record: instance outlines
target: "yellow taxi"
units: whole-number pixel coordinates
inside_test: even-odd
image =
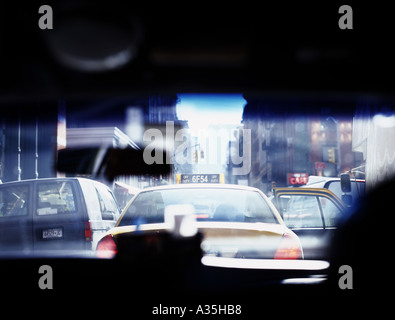
[[[97,249],[98,256],[103,257],[113,256],[118,250],[122,250],[119,239],[129,235],[145,233],[171,233],[176,237],[190,237],[197,233],[202,235],[201,248],[204,255],[238,258],[303,259],[303,252],[299,239],[294,232],[287,228],[276,208],[260,190],[245,186],[221,184],[180,184],[148,188],[141,191],[128,203],[114,228],[108,231],[98,244]]]
[[[338,226],[344,218],[348,209],[346,204],[330,190],[325,188],[291,188],[281,187],[274,189],[274,194],[273,201],[287,227],[297,234],[302,244],[304,250],[305,258],[310,259],[326,259],[329,252],[329,246]]]

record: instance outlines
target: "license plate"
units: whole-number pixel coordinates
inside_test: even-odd
[[[52,228],[50,229],[46,229],[42,231],[42,238],[45,239],[58,239],[63,237],[63,229],[61,228]]]

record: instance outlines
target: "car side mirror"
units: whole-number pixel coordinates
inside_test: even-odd
[[[343,193],[347,193],[351,192],[351,184],[350,175],[346,174],[342,174],[340,175],[341,189]]]

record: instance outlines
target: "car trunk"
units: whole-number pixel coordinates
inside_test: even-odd
[[[261,223],[248,223],[226,222],[198,222],[198,227],[205,237],[202,243],[202,248],[205,254],[226,257],[249,258],[273,258],[281,242],[282,237],[285,232],[284,228],[280,225]]]
[[[251,258],[267,258],[272,259],[280,245],[283,235],[287,230],[284,226],[279,224],[259,223],[216,222],[197,222],[198,231],[204,236],[201,243],[201,249],[205,255],[212,255],[226,257]],[[161,233],[166,233],[168,229],[168,224],[164,223],[156,224],[144,224],[137,227],[136,225],[119,227],[114,235],[118,245],[125,245],[127,237],[133,238],[132,233],[133,235],[144,234],[149,234],[153,235]]]

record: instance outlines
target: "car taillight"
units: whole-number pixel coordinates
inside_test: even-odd
[[[275,254],[274,259],[295,259],[302,258],[302,252],[299,240],[298,239],[295,235],[287,233],[285,233],[282,237],[280,244]]]
[[[100,240],[97,246],[97,257],[102,258],[113,258],[116,254],[118,250],[117,251],[117,246],[112,235],[111,234],[106,236]]]
[[[92,241],[92,227],[90,221],[86,221],[88,222],[85,222],[84,233],[85,237],[85,241],[89,242]]]

